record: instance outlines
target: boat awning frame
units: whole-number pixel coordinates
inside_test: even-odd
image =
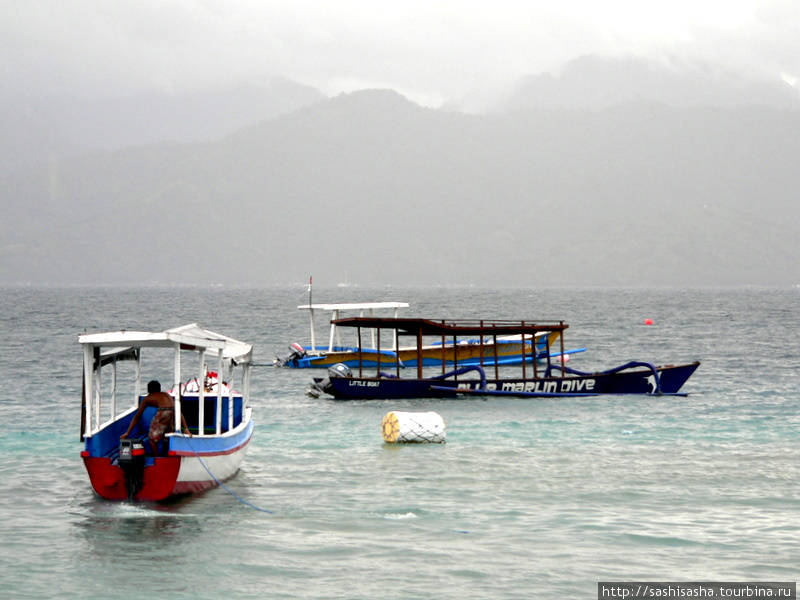
[[[531,335],[544,332],[562,332],[570,326],[562,321],[551,322],[516,321],[510,320],[439,321],[416,318],[351,317],[331,322],[338,327],[346,327],[388,329],[394,330],[401,334],[419,336],[472,336]]]
[[[393,310],[393,318],[397,318],[398,313],[400,308],[406,308],[410,305],[406,302],[388,301],[379,301],[375,302],[347,303],[330,303],[308,304],[298,306],[298,310],[309,310],[310,320],[311,349],[316,351],[316,327],[314,315],[316,310],[333,311],[330,328],[328,350],[333,351],[335,344],[341,344],[335,323],[339,318],[339,311],[351,311],[358,310],[360,318],[366,315],[374,316],[373,310]],[[372,347],[376,349],[376,343],[373,335]],[[398,345],[395,339],[395,348]]]
[[[310,310],[308,309],[333,311],[340,310],[362,310],[385,309],[406,308],[410,305],[404,302],[384,301],[378,302],[356,303],[323,303],[297,306],[299,310]]]
[[[208,356],[218,356],[221,352],[223,360],[230,360],[237,364],[252,362],[252,345],[205,329],[194,323],[158,332],[129,331],[125,330],[112,332],[79,335],[79,343],[105,349],[100,352],[101,361],[105,362],[115,357],[119,360],[135,359],[134,349],[147,347],[158,348],[173,348],[179,343],[182,350],[204,351]]]
[[[380,337],[380,330],[391,330],[395,338],[404,335],[416,337],[417,365],[417,378],[423,379],[422,340],[423,336],[435,336],[444,340],[449,337],[453,339],[454,345],[459,337],[479,337],[482,345],[485,338],[496,338],[500,336],[519,336],[523,340],[528,336],[535,337],[543,333],[552,335],[556,334],[561,344],[561,355],[564,351],[563,331],[569,327],[564,321],[542,322],[507,320],[464,320],[460,321],[444,320],[431,320],[419,318],[354,317],[332,321],[332,326],[357,328],[360,346],[361,330],[365,328],[377,331]],[[363,375],[363,364],[359,353],[359,376]],[[498,369],[497,356],[497,347],[495,343],[495,369]],[[526,362],[523,355],[522,366],[524,377]],[[534,358],[533,362],[534,374],[538,370]],[[532,347],[532,353],[535,353],[535,343]],[[442,361],[443,370],[446,362]],[[550,359],[548,351],[548,364]]]
[[[133,394],[134,407],[139,403],[141,383],[141,349],[146,348],[163,348],[173,351],[173,385],[177,392],[175,399],[175,431],[181,431],[181,352],[196,352],[199,358],[197,381],[202,383],[206,374],[206,360],[216,358],[218,373],[221,373],[226,363],[230,369],[236,366],[242,369],[243,403],[248,402],[250,389],[250,373],[253,351],[252,345],[221,334],[204,329],[195,322],[160,332],[122,331],[78,335],[84,354],[81,429],[81,441],[105,425],[101,425],[101,372],[104,366],[111,365],[111,392],[109,424],[117,418],[116,395],[117,370],[116,365],[118,361],[135,361],[135,376]],[[222,396],[222,386],[217,385],[217,435],[221,431],[220,412]],[[202,409],[199,413],[199,435],[203,435],[205,403],[201,403]],[[229,406],[229,429],[233,420],[233,402]]]

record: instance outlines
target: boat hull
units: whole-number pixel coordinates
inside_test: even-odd
[[[290,359],[284,365],[291,368],[326,368],[338,364],[343,364],[350,368],[356,368],[360,365],[364,368],[382,368],[407,367],[417,367],[421,357],[422,366],[469,366],[480,365],[484,366],[521,364],[524,356],[525,362],[532,363],[531,349],[532,345],[530,341],[508,340],[486,341],[482,343],[477,339],[451,344],[424,346],[418,354],[417,348],[401,348],[396,351],[387,350],[363,349],[342,347],[331,350],[318,348],[313,350],[307,347],[305,356]],[[548,346],[544,339],[537,341],[537,354],[540,360],[546,357]],[[569,354],[582,351],[585,349],[576,349],[563,352]],[[554,337],[549,343],[554,344]]]
[[[343,364],[351,368],[357,366],[360,360],[365,367],[377,367],[379,362],[382,368],[394,367],[398,362],[397,354],[391,351],[378,351],[370,349],[366,349],[360,352],[357,348],[342,348],[330,351],[326,350],[313,350],[308,349],[306,354],[302,357],[289,359],[283,366],[291,368],[328,368],[337,364]]]
[[[431,398],[456,398],[463,395],[500,395],[524,397],[568,397],[627,394],[677,394],[700,364],[696,362],[684,365],[655,367],[660,380],[660,391],[656,383],[653,370],[644,368],[623,371],[541,378],[511,378],[482,380],[473,375],[457,379],[370,377],[331,378],[327,380],[315,379],[316,385],[324,385],[324,391],[338,399],[357,400]]]
[[[97,495],[106,500],[131,500],[139,502],[159,502],[173,496],[197,492],[214,487],[236,474],[245,455],[254,429],[252,420],[228,434],[219,436],[205,436],[191,437],[173,436],[170,440],[170,450],[168,456],[150,457],[146,459],[141,476],[141,483],[133,497],[129,494],[125,471],[114,457],[102,456],[91,456],[86,450],[81,454],[93,489]]]

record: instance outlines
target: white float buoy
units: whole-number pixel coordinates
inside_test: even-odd
[[[443,418],[436,412],[413,413],[409,412],[391,411],[385,415],[382,421],[382,429],[384,441],[388,443],[444,443],[446,436],[445,424]]]

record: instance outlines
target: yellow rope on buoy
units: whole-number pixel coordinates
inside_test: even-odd
[[[399,436],[400,424],[395,412],[389,412],[384,417],[382,421],[382,428],[384,441],[388,443],[396,443]]]
[[[385,415],[381,423],[383,438],[386,443],[445,443],[445,424],[441,416],[434,412],[418,413],[391,411]]]

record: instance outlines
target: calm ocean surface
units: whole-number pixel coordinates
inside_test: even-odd
[[[309,398],[304,393],[313,371],[258,367],[253,374],[253,406],[257,429],[241,471],[226,484],[237,496],[272,513],[252,509],[221,488],[160,506],[110,503],[94,497],[79,455],[81,360],[78,333],[122,329],[161,330],[191,321],[254,344],[257,361],[269,363],[293,341],[308,343],[307,317],[295,308],[309,299],[301,287],[261,289],[183,288],[0,288],[0,340],[6,378],[0,396],[0,598],[353,599],[518,599],[595,598],[598,581],[796,581],[800,572],[800,289],[668,290],[315,288],[314,302],[396,300],[410,302],[406,317],[562,319],[570,323],[566,346],[589,348],[570,363],[576,368],[605,369],[636,359],[665,364],[701,359],[701,367],[685,388],[688,398],[615,397],[553,400],[508,399],[440,401],[344,402]],[[392,410],[437,411],[447,422],[447,444],[387,446],[381,438],[381,417]]]

